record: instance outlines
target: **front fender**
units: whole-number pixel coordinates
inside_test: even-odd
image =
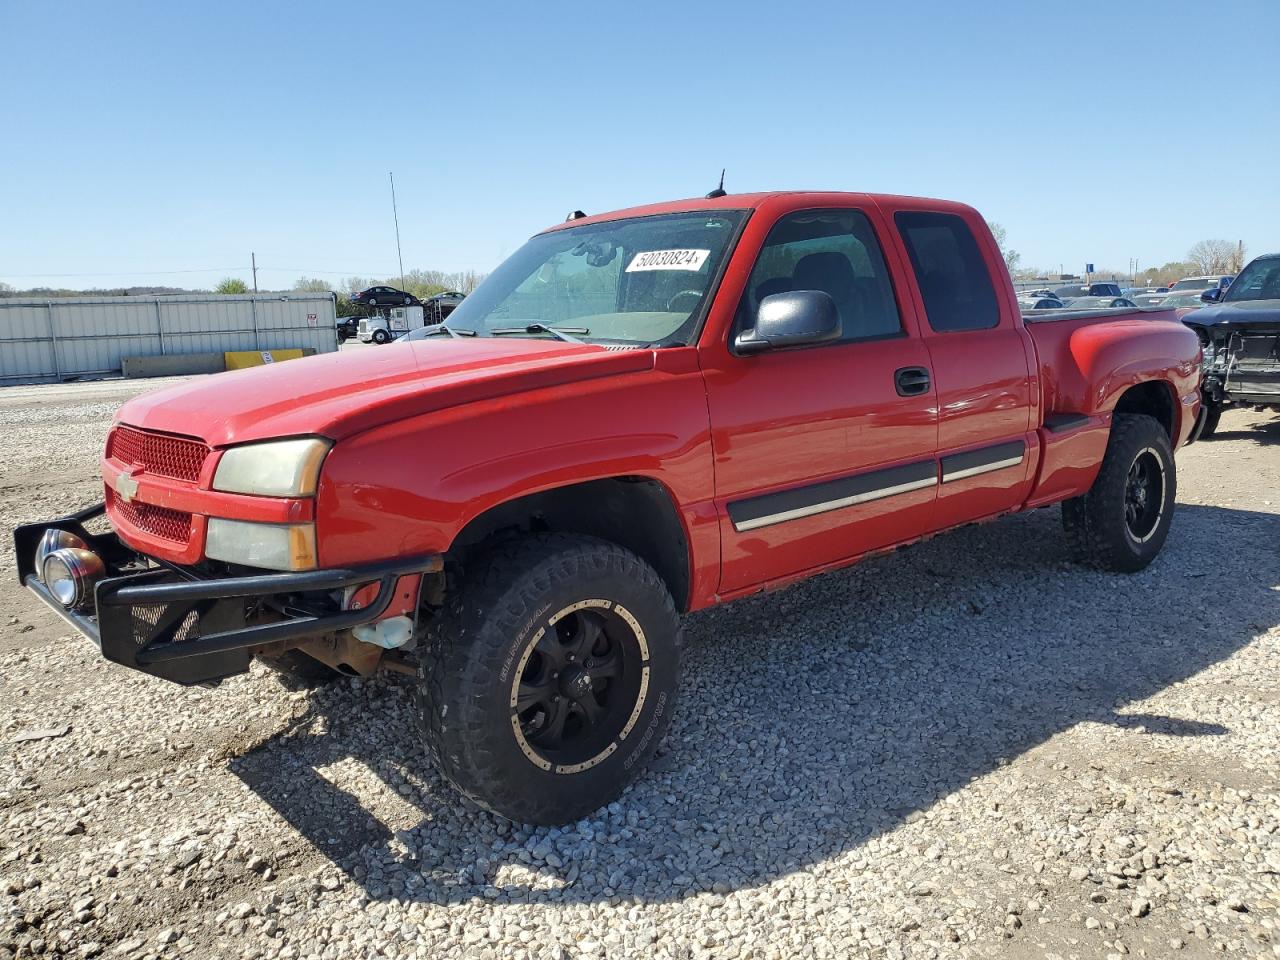
[[[696,568],[719,550],[706,534],[716,532],[712,499],[712,457],[705,391],[693,351],[661,351],[659,368],[634,374],[568,384],[460,406],[382,426],[338,442],[325,461],[317,498],[318,553],[322,564],[331,565],[446,552],[469,522],[502,503],[557,487],[617,476],[638,476],[656,480],[669,491],[683,522]]]

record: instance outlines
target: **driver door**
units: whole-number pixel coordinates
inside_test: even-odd
[[[722,538],[722,594],[730,594],[842,561],[923,534],[930,526],[937,487],[937,402],[929,374],[929,356],[918,334],[913,306],[893,286],[880,239],[883,229],[875,208],[848,207],[787,213],[773,224],[746,284],[728,340],[700,347],[707,388],[715,463],[716,499]],[[773,294],[802,289],[819,289],[833,297],[841,318],[842,338],[831,343],[745,355],[734,353],[733,337],[751,326],[761,300]]]

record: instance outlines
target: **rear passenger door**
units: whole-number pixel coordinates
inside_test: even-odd
[[[975,212],[969,219],[959,213],[913,208],[895,210],[892,215],[898,237],[910,265],[922,314],[922,335],[930,357],[938,403],[938,452],[940,460],[940,485],[932,528],[937,530],[1004,512],[1022,503],[1029,491],[1035,454],[1031,360],[1019,313],[993,281],[994,245],[984,252],[982,244],[990,241]]]
[[[807,571],[923,534],[928,529],[936,487],[935,398],[927,382],[927,352],[915,331],[913,307],[899,300],[873,222],[883,224],[876,211],[838,208],[785,212],[771,225],[742,293],[726,341],[699,345],[706,384],[715,457],[716,504],[722,532],[722,592],[726,593]],[[732,345],[736,335],[753,326],[760,302],[770,295],[799,290],[821,290],[833,298],[844,328],[840,341],[749,355],[735,355]]]

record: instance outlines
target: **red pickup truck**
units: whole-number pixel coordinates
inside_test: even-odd
[[[1023,319],[993,236],[973,208],[943,201],[843,193],[764,193],[675,202],[568,220],[537,235],[494,271],[448,320],[387,349],[332,354],[192,381],[135,399],[120,409],[102,456],[105,503],[15,531],[22,581],[120,664],[185,684],[208,682],[246,670],[252,656],[310,658],[347,673],[367,674],[381,665],[416,673],[423,737],[446,777],[480,804],[511,819],[549,824],[579,818],[616,796],[652,755],[677,704],[681,614],[772,588],[975,521],[1061,502],[1068,546],[1082,560],[1111,571],[1138,571],[1155,557],[1169,532],[1175,501],[1174,449],[1193,439],[1200,419],[1198,339],[1168,311],[1064,311]]]

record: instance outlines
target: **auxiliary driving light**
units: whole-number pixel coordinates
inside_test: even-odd
[[[42,579],[55,598],[67,609],[74,610],[92,601],[94,586],[105,574],[105,566],[100,558],[90,550],[72,547],[65,547],[54,550],[46,557],[41,568]]]
[[[46,559],[55,551],[64,548],[88,549],[87,543],[80,537],[68,531],[55,528],[48,528],[44,533],[39,541],[35,555],[35,571],[43,578],[43,572]]]

